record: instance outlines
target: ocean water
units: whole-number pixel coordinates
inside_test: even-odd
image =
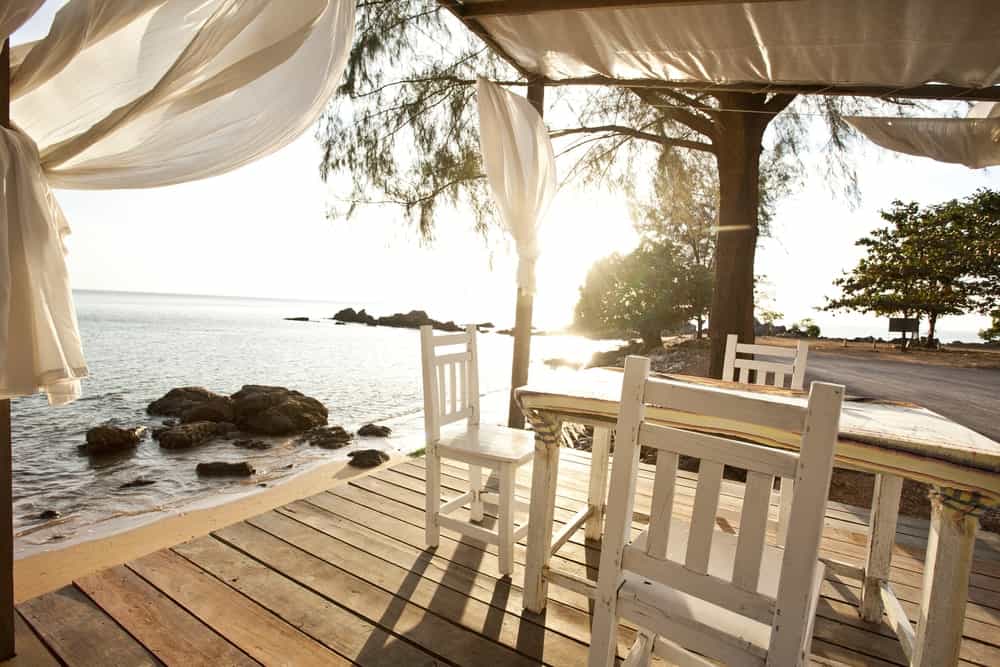
[[[337,326],[330,319],[313,322],[283,321],[284,317],[328,318],[348,304],[84,291],[76,294],[80,327],[91,376],[84,384],[84,398],[66,407],[49,407],[42,396],[15,400],[12,407],[15,534],[19,556],[110,532],[128,524],[226,495],[253,491],[263,479],[269,484],[321,462],[343,458],[346,454],[288,443],[263,451],[244,450],[223,439],[186,451],[165,451],[149,437],[133,452],[110,458],[92,459],[77,452],[89,427],[109,421],[125,426],[158,426],[162,420],[146,415],[146,405],[176,386],[199,385],[220,393],[233,393],[245,384],[271,384],[297,389],[322,401],[330,411],[330,422],[354,430],[362,424],[420,412],[422,404],[418,331],[357,325]],[[586,362],[595,351],[615,347],[618,341],[593,341],[564,335],[533,338],[531,377],[564,371],[549,369],[542,361],[554,357]],[[480,338],[480,387],[484,393],[503,392],[509,384],[512,338],[497,334],[482,334]],[[201,479],[194,473],[197,462],[214,460],[251,460],[260,475],[252,481]],[[121,490],[119,486],[140,476],[157,481],[154,485]],[[43,521],[38,514],[51,509],[62,514],[56,521]],[[430,313],[441,319],[450,319],[449,313]]]

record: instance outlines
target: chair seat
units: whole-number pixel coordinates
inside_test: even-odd
[[[771,626],[664,584],[652,581],[626,570],[619,594],[620,615],[686,648],[729,664],[757,665],[765,662],[771,634]],[[716,529],[714,533],[708,571],[710,575],[727,580],[732,576],[737,544],[737,535]],[[784,550],[766,544],[761,566],[758,593],[776,598]],[[690,523],[674,517],[671,521],[668,557],[675,562],[683,563],[687,547]],[[647,532],[643,531],[630,546],[639,549],[645,549]]]
[[[514,463],[519,465],[531,459],[534,454],[535,439],[533,431],[497,426],[477,425],[452,431],[442,431],[441,438],[436,445],[439,455],[474,464],[487,465],[505,463]]]

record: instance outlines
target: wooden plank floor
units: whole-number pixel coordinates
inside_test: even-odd
[[[423,549],[424,460],[412,459],[189,542],[77,580],[73,586],[27,601],[17,608],[18,657],[7,665],[439,665],[584,665],[589,637],[589,607],[584,596],[550,586],[550,603],[544,616],[521,611],[524,546],[517,546],[513,579],[498,577],[495,549],[444,529],[440,546],[434,553]],[[856,611],[861,582],[831,574],[823,586],[813,646],[814,665],[905,665],[902,649],[887,626],[861,622]],[[1000,550],[993,534],[978,543],[961,649],[963,665],[1000,665]],[[909,616],[917,617],[927,522],[901,520],[890,580]],[[866,510],[835,504],[829,508],[823,546],[826,554],[859,564],[864,551]],[[563,449],[555,521],[566,521],[585,499],[589,454]],[[598,554],[578,533],[560,552],[553,567],[595,578]],[[722,530],[738,530],[742,485],[726,482],[717,521]],[[682,516],[690,513],[696,476],[684,472],[674,511]],[[442,482],[456,494],[463,482],[465,467],[446,463]],[[642,466],[637,513],[648,508],[652,467]],[[518,493],[527,500],[530,465],[519,480]],[[629,628],[620,629],[620,649],[635,636]]]

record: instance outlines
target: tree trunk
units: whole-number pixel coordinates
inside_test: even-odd
[[[737,333],[740,342],[750,343],[754,341],[753,313],[754,257],[758,233],[759,187],[759,166],[763,133],[771,117],[766,114],[752,112],[763,107],[764,95],[740,93],[727,93],[719,96],[722,108],[747,110],[720,112],[717,126],[719,135],[716,144],[720,189],[719,212],[719,229],[717,233],[714,289],[709,324],[711,342],[710,375],[719,379],[722,375],[726,338],[728,334]]]
[[[700,340],[703,338],[704,320],[703,316],[697,316],[697,326],[696,339]]]
[[[929,326],[926,346],[929,348],[933,346],[936,333],[936,327],[937,313],[931,312],[928,315],[928,322]]]

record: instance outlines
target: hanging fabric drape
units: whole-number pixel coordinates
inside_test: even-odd
[[[530,294],[535,292],[535,266],[539,253],[537,231],[556,190],[555,160],[552,144],[542,118],[529,101],[483,78],[479,78],[477,85],[481,151],[488,181],[503,222],[515,241],[519,259],[517,282],[518,288]]]
[[[70,0],[58,13],[46,38],[13,48],[11,55],[11,117],[15,126],[0,143],[5,206],[0,237],[0,270],[6,271],[6,289],[0,291],[0,399],[45,390],[52,402],[66,402],[79,395],[79,378],[86,374],[61,243],[69,228],[49,188],[109,189],[165,186],[223,174],[261,158],[287,145],[315,122],[340,82],[354,35],[355,0]],[[7,0],[0,10],[0,40],[5,38],[40,7],[40,0]]]
[[[893,151],[929,158],[943,162],[961,164],[973,169],[1000,165],[1000,103],[979,103],[971,108],[966,118],[911,118],[847,117],[847,121],[876,144]]]
[[[477,24],[500,49],[526,70],[554,81],[601,76],[622,80],[659,80],[728,83],[840,86],[876,85],[903,88],[934,82],[974,88],[1000,83],[1000,70],[997,66],[997,45],[1000,40],[1000,15],[994,0],[897,0],[889,3],[866,0],[796,0],[792,2],[707,2],[641,3],[626,7],[608,7],[595,3],[573,11],[530,11],[477,15]]]

